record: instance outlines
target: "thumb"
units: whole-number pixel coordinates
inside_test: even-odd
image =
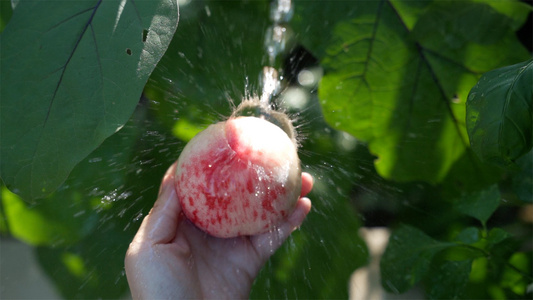
[[[174,176],[176,168],[176,163],[174,163],[167,171],[162,181],[159,194],[154,206],[149,213],[144,219],[133,241],[139,243],[148,242],[151,244],[169,243],[175,237],[178,225],[178,218],[181,211],[181,208],[175,188],[174,181]]]

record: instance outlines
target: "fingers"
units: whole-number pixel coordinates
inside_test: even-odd
[[[282,224],[270,232],[256,236],[251,237],[252,243],[261,259],[265,261],[279,248],[292,232],[302,224],[311,209],[311,200],[305,197],[313,188],[313,178],[309,173],[303,172],[302,175],[302,181],[301,196],[298,200],[295,209],[292,213]]]
[[[160,187],[159,196],[149,214],[144,219],[136,235],[132,244],[146,242],[150,242],[151,244],[168,243],[175,237],[178,223],[179,215],[181,210],[175,188],[174,181],[174,176],[176,168],[176,162],[167,171]]]
[[[288,220],[283,225],[284,229],[288,229],[286,230],[289,234],[297,228],[301,226],[307,215],[310,211],[312,206],[310,199],[305,197],[302,197],[298,200],[296,208],[293,213],[289,216]]]
[[[314,181],[312,176],[308,173],[304,172],[302,172],[302,182],[301,197],[303,197],[305,196],[312,190]]]
[[[311,209],[311,200],[302,196],[298,201],[295,209],[291,215],[279,226],[271,231],[260,235],[251,237],[252,243],[261,259],[265,261],[278,249],[293,231],[301,225]]]

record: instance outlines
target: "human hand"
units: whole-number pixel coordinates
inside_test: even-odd
[[[163,179],[158,198],[150,212],[144,219],[126,254],[125,262],[126,274],[132,295],[134,299],[228,299],[247,298],[254,280],[262,266],[296,228],[300,226],[311,208],[310,199],[303,197],[312,190],[313,178],[307,173],[302,173],[302,186],[301,195],[292,214],[273,231],[254,236],[246,236],[227,239],[216,238],[200,230],[187,220],[182,212],[174,185],[175,163],[167,171]]]

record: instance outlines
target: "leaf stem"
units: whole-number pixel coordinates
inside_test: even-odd
[[[472,250],[476,250],[480,252],[487,258],[489,258],[491,256],[490,253],[483,249],[473,246],[466,244],[459,244],[459,246],[463,246],[464,247]]]

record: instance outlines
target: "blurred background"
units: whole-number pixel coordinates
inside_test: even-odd
[[[130,298],[123,266],[124,254],[141,221],[153,205],[163,173],[176,160],[187,141],[208,125],[225,119],[244,97],[262,94],[264,66],[276,68],[282,80],[272,100],[275,107],[288,113],[297,129],[302,170],[312,174],[316,182],[310,196],[314,207],[305,222],[267,263],[253,286],[250,298],[393,299],[438,298],[477,299],[523,299],[532,297],[533,234],[532,157],[531,148],[515,159],[513,169],[485,162],[471,149],[466,122],[466,104],[470,90],[485,72],[531,59],[533,33],[531,1],[292,1],[290,10],[280,12],[279,1],[230,1],[180,0],[180,22],[171,44],[152,74],[129,122],[74,168],[65,183],[47,199],[25,200],[1,185],[0,228],[0,296],[5,299],[29,298]],[[2,31],[12,15],[10,1],[1,1]],[[429,244],[440,251],[427,250]]]

